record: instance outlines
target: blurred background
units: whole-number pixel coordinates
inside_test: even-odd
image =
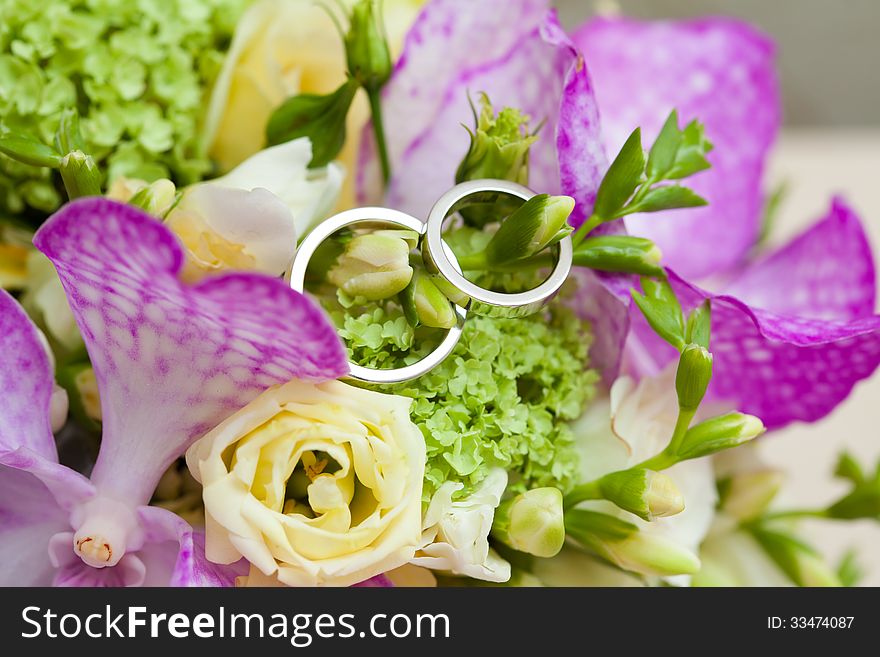
[[[788,189],[771,242],[784,242],[823,215],[833,194],[842,194],[859,213],[867,229],[876,254],[880,260],[880,125],[880,41],[875,33],[880,23],[880,1],[872,0],[606,0],[557,0],[561,21],[570,28],[598,13],[616,12],[637,18],[654,19],[721,15],[741,18],[757,25],[775,39],[784,103],[784,126],[770,161],[767,182],[769,190],[784,181]],[[760,446],[765,461],[787,472],[789,480],[778,501],[780,506],[801,508],[824,504],[846,491],[831,475],[839,450],[846,448],[871,467],[880,457],[880,372],[856,387],[851,397],[824,420],[812,425],[795,425],[766,437]],[[834,562],[849,548],[855,547],[867,574],[861,585],[880,586],[880,524],[868,520],[837,525],[832,522],[809,521],[804,527],[806,536]]]

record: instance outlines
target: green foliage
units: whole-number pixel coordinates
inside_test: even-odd
[[[82,116],[83,143],[79,149],[92,155],[98,165],[112,177],[124,175],[152,180],[167,176],[184,185],[209,174],[211,166],[199,141],[199,128],[210,87],[218,73],[237,18],[248,0],[73,0],[6,0],[0,7],[0,134],[32,135],[47,145],[51,144],[65,109],[77,108]],[[62,202],[56,172],[0,157],[0,212],[19,215],[31,208],[47,214]]]

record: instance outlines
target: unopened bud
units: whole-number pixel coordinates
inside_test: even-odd
[[[726,513],[741,522],[745,522],[758,517],[764,512],[779,490],[784,480],[784,473],[774,470],[764,470],[733,475],[728,479],[721,481],[722,498],[721,509]]]
[[[467,153],[456,171],[456,183],[479,179],[500,179],[528,185],[528,158],[530,147],[538,137],[528,131],[529,117],[514,108],[504,108],[496,115],[487,95],[481,93],[479,114],[474,130],[470,133],[470,145]],[[492,221],[496,221],[516,208],[508,206],[504,198],[489,206],[473,206],[462,209],[461,214],[469,224],[480,227]]]
[[[660,264],[662,254],[659,248],[652,241],[645,238],[621,235],[604,235],[585,239],[576,248],[573,255],[573,264],[603,271],[631,273],[659,277],[663,275],[663,270]]]
[[[604,498],[614,503],[621,508],[637,515],[648,522],[660,517],[667,517],[680,513],[685,508],[684,497],[671,478],[665,474],[639,468],[610,473],[601,478],[599,484]]]
[[[392,297],[406,288],[413,276],[413,270],[409,263],[410,247],[406,240],[392,236],[377,234],[366,234],[356,236],[347,243],[343,252],[327,276],[328,280],[351,297],[361,297],[368,300],[378,300]]]
[[[457,323],[456,315],[451,302],[435,284],[432,278],[420,271],[415,270],[409,284],[399,297],[408,321],[414,326],[421,324],[429,327],[449,329]]]
[[[567,235],[570,231],[567,220],[574,208],[575,202],[573,198],[566,196],[552,196],[545,194],[539,194],[530,199],[515,212],[502,222],[498,230],[488,244],[485,251],[487,264],[491,266],[530,257]]]
[[[760,419],[754,416],[737,412],[733,412],[706,420],[690,428],[686,433],[676,451],[677,460],[684,460],[698,458],[740,445],[756,437],[764,432],[765,428]]]
[[[681,353],[675,382],[679,406],[682,410],[695,411],[699,406],[705,394],[712,376],[712,370],[713,356],[703,347],[696,344],[688,344]]]
[[[620,541],[599,541],[597,545],[599,553],[604,557],[622,569],[648,576],[667,576],[697,573],[700,568],[700,561],[696,554],[667,537],[655,535],[647,531],[639,531]]]
[[[86,196],[96,196],[101,194],[101,174],[92,157],[79,150],[75,150],[62,157],[59,169],[69,198],[73,199]]]
[[[139,190],[128,199],[129,204],[133,205],[158,218],[164,218],[177,200],[177,192],[174,183],[167,179],[159,179]]]
[[[562,492],[552,486],[530,490],[502,503],[496,511],[492,532],[493,536],[516,550],[537,556],[547,558],[555,556],[561,549],[565,539]]]
[[[391,75],[392,67],[391,57],[383,25],[379,4],[376,0],[361,0],[352,7],[350,18],[350,26],[344,40],[349,74],[368,90],[376,90],[382,87]]]

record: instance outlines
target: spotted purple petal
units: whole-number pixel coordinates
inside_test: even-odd
[[[402,56],[382,99],[387,124],[396,126],[387,136],[394,173],[384,202],[423,218],[439,196],[453,185],[456,168],[467,151],[469,138],[462,124],[470,126],[473,121],[468,95],[486,92],[497,109],[508,105],[531,115],[534,124],[545,121],[538,141],[530,151],[530,186],[545,193],[570,192],[580,202],[591,203],[605,161],[598,133],[597,112],[584,62],[543,1],[502,2],[498,0],[436,0],[428,4],[410,32]],[[361,198],[376,198],[376,170],[369,149],[361,157]],[[558,151],[568,153],[560,171]],[[363,140],[365,150],[371,148],[368,138]]]
[[[782,248],[751,264],[734,280],[725,287],[725,292],[755,307],[786,315],[837,320],[850,320],[871,315],[875,307],[875,271],[870,245],[857,215],[841,198],[834,198],[827,216]]]
[[[253,273],[229,273],[189,286],[177,279],[184,257],[175,237],[161,223],[133,207],[100,198],[89,198],[70,203],[48,220],[37,233],[33,242],[56,266],[94,366],[101,396],[104,435],[92,479],[99,490],[133,506],[147,503],[161,474],[194,440],[270,386],[294,378],[317,381],[338,377],[348,371],[343,348],[331,324],[314,304],[276,279]]]
[[[627,217],[630,233],[651,238],[659,244],[667,264],[688,278],[699,278],[736,265],[756,241],[762,205],[761,178],[768,150],[775,137],[780,119],[779,90],[774,68],[774,46],[770,40],[752,27],[738,21],[717,18],[678,22],[649,22],[603,18],[590,21],[575,32],[572,39],[583,52],[593,78],[609,153],[616,153],[630,132],[640,125],[645,145],[652,143],[668,113],[677,108],[681,125],[695,118],[705,123],[707,136],[716,148],[708,155],[713,167],[688,179],[686,184],[710,201],[707,207]]]
[[[27,314],[7,292],[0,288],[0,452],[26,447],[49,460],[58,460],[50,423],[50,403],[53,385],[53,373],[46,346]]]
[[[880,315],[847,320],[816,319],[783,315],[751,307],[734,296],[708,294],[670,271],[670,280],[684,308],[689,310],[708,298],[712,300],[712,326],[711,349],[715,357],[713,378],[707,397],[760,417],[768,428],[778,428],[796,420],[812,422],[826,415],[847,397],[855,383],[871,375],[880,363]],[[635,317],[627,346],[630,367],[644,373],[671,361],[676,355],[673,349],[656,337],[641,317]]]
[[[178,515],[157,507],[140,507],[139,514],[142,525],[150,542],[155,546],[161,546],[164,540],[166,550],[169,540],[173,547],[172,571],[169,577],[165,577],[161,585],[181,587],[230,587],[235,585],[235,578],[248,574],[248,564],[244,560],[228,565],[218,564],[208,561],[205,555],[205,536],[203,531],[195,530]]]

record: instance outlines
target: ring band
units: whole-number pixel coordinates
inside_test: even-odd
[[[377,207],[366,207],[348,210],[335,215],[322,222],[311,231],[298,247],[289,272],[285,277],[292,289],[304,294],[304,282],[310,260],[321,243],[341,229],[355,224],[392,226],[413,231],[423,236],[427,225],[411,215],[393,209]],[[377,369],[364,367],[349,361],[350,372],[348,378],[375,384],[391,384],[415,379],[429,372],[451,354],[460,339],[468,310],[452,303],[456,316],[456,325],[449,329],[436,349],[417,362],[403,367],[390,369]],[[442,240],[440,248],[454,270],[457,266],[454,255]]]
[[[465,278],[442,238],[443,226],[447,217],[471,202],[479,200],[490,201],[500,195],[515,196],[526,202],[536,194],[526,187],[512,182],[501,180],[484,179],[464,182],[457,185],[444,194],[435,204],[430,212],[423,241],[422,253],[427,267],[470,298],[469,310],[475,314],[493,317],[522,317],[536,313],[550,301],[563,285],[571,270],[573,246],[569,235],[555,245],[556,263],[548,278],[534,289],[518,293],[498,293],[478,286]]]

